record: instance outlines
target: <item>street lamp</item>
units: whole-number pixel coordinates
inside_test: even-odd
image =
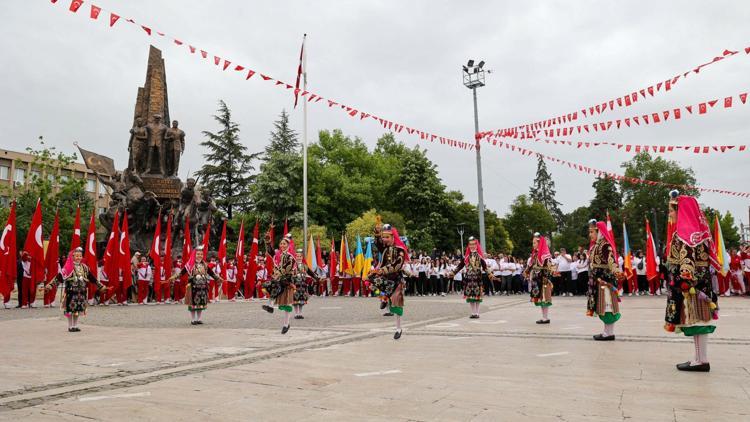
[[[479,132],[478,119],[477,98],[476,89],[485,85],[484,71],[483,67],[486,62],[480,61],[475,67],[474,60],[468,60],[467,64],[462,66],[463,76],[463,84],[468,88],[472,90],[473,96],[474,111],[475,141],[478,191],[479,236],[481,244],[486,246],[485,235],[484,208],[483,198],[482,175],[480,144],[480,140],[475,136]]]

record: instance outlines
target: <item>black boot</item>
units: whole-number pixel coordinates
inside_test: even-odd
[[[262,308],[263,309],[267,312],[269,313],[273,313],[274,312],[274,308],[268,305],[263,305]]]
[[[385,301],[381,301],[380,305],[380,309],[382,310],[386,308],[387,304]]]
[[[710,372],[710,363],[704,363],[696,365],[692,365],[689,361],[684,363],[678,364],[676,365],[677,369],[681,371],[698,372]]]
[[[290,326],[287,325],[282,327],[281,334],[286,334],[289,330]]]
[[[593,336],[593,339],[597,341],[614,341],[615,339],[615,335],[608,335],[598,334]]]

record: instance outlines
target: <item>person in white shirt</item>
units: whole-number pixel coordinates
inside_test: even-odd
[[[587,293],[589,280],[588,269],[589,265],[588,258],[585,252],[579,252],[577,258],[576,266],[578,274],[577,288],[578,294],[584,295]]]
[[[561,296],[573,296],[573,289],[571,283],[572,282],[571,269],[572,258],[570,254],[568,254],[565,248],[561,248],[559,254],[556,258],[557,270],[560,275],[561,288],[560,291]]]
[[[648,282],[646,274],[647,263],[646,259],[641,250],[637,250],[633,260],[633,265],[635,269],[637,282],[635,283],[625,281],[625,283],[629,289],[628,295],[631,296],[634,294],[645,293],[644,286],[648,286]]]
[[[486,273],[482,273],[482,283],[485,291],[487,291],[489,295],[495,295],[494,281],[491,281],[487,275],[492,274],[494,278],[495,271],[499,268],[497,260],[492,257],[488,255],[488,258],[485,260],[487,268]]]
[[[501,254],[499,257],[499,261],[497,264],[498,269],[494,272],[495,278],[501,280],[500,290],[503,295],[508,295],[513,291],[512,284],[512,275],[515,268],[515,264],[509,262],[509,258]]]

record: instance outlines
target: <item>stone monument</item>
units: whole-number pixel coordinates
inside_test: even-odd
[[[151,246],[159,212],[162,216],[162,230],[166,231],[166,222],[169,215],[173,215],[173,256],[181,252],[185,221],[189,221],[191,238],[195,244],[201,241],[206,228],[212,220],[216,207],[209,191],[202,192],[194,179],[189,178],[184,185],[178,177],[180,158],[185,149],[186,137],[177,120],[171,121],[171,126],[166,126],[170,121],[165,65],[160,50],[150,45],[145,84],[138,89],[132,126],[130,130],[128,145],[129,157],[126,169],[122,171],[114,171],[111,164],[107,166],[99,164],[112,159],[79,148],[87,165],[96,172],[100,180],[112,190],[110,206],[106,212],[100,215],[100,221],[107,229],[111,229],[116,211],[121,215],[127,210],[131,247],[135,250],[148,251]],[[161,242],[166,241],[165,233],[161,233]],[[212,233],[217,230],[212,224]]]

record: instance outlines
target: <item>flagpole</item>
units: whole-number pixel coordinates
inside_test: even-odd
[[[307,249],[308,223],[308,184],[307,175],[308,171],[307,160],[307,147],[308,143],[307,124],[307,97],[303,101],[303,249],[306,253]],[[306,33],[303,36],[303,54],[302,59],[303,63],[303,89],[307,91],[307,67],[306,63],[307,49],[305,48],[306,40]]]

